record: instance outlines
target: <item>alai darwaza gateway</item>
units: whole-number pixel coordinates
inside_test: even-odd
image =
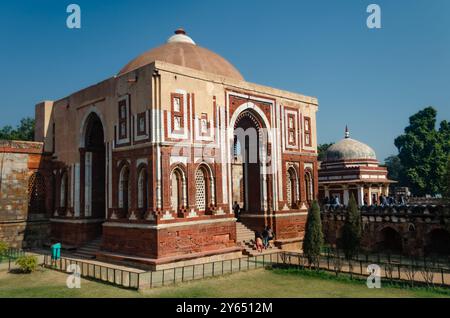
[[[53,242],[60,242],[65,246],[81,249],[92,242],[97,242],[98,248],[90,255],[99,259],[141,262],[155,267],[179,261],[236,256],[245,252],[244,243],[254,231],[261,231],[269,225],[275,233],[275,248],[288,249],[299,248],[303,238],[308,207],[318,193],[318,183],[316,115],[319,106],[316,98],[247,82],[236,68],[221,56],[196,44],[183,29],[179,29],[163,45],[142,54],[128,63],[114,76],[56,101],[44,101],[36,106],[36,141],[43,141],[47,170],[43,172],[48,186],[46,208],[51,214],[51,237]],[[233,211],[235,203],[243,209],[238,222]]]

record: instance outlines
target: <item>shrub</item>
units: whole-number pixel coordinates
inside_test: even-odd
[[[360,243],[362,234],[361,225],[361,216],[353,194],[352,194],[349,201],[346,216],[345,221],[342,232],[342,245],[346,258],[349,259],[358,253],[360,247]]]
[[[7,252],[9,248],[9,246],[6,242],[0,241],[0,256],[5,255],[6,255]]]
[[[320,213],[320,209],[317,201],[313,201],[312,205],[309,211],[307,218],[305,234],[303,245],[303,251],[308,260],[310,265],[318,262],[324,241],[323,237],[321,220]]]
[[[29,255],[25,255],[18,258],[15,263],[19,266],[22,272],[26,273],[30,273],[36,270],[38,265],[37,257]]]

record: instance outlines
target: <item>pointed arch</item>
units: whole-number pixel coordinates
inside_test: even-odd
[[[206,211],[210,206],[215,204],[215,197],[214,176],[211,167],[207,163],[203,162],[198,165],[198,166],[195,172],[195,178],[196,192],[195,196],[196,208],[200,211]]]
[[[130,186],[129,182],[130,176],[130,170],[128,162],[124,162],[126,163],[122,163],[119,176],[118,192],[119,196],[118,195],[119,200],[118,204],[119,208],[124,210],[125,213],[129,213],[128,212],[130,205],[129,198],[130,200]]]
[[[146,210],[148,207],[148,180],[147,165],[143,164],[138,167],[138,176],[137,183],[138,181],[137,187],[138,191],[137,196],[137,200],[138,200],[137,204],[137,208]]]
[[[293,209],[293,208],[297,208],[297,203],[299,200],[299,188],[298,175],[296,170],[294,166],[289,166],[287,170],[286,179],[287,202],[289,207]]]
[[[175,165],[170,174],[170,197],[171,207],[173,211],[177,213],[183,206],[187,206],[187,186],[185,169],[180,165]]]
[[[28,183],[28,214],[44,214],[45,212],[46,189],[44,176],[38,171],[30,176]]]
[[[106,157],[105,134],[104,126],[101,114],[96,109],[92,109],[86,113],[82,124],[80,140],[81,152],[80,162],[81,160],[81,186],[84,190],[84,198],[80,198],[84,201],[84,216],[89,217],[102,218],[106,216]]]
[[[69,194],[68,187],[68,175],[67,171],[63,171],[60,178],[60,196],[59,207],[63,209],[64,210],[68,208],[68,192]]]
[[[310,203],[314,200],[314,181],[312,172],[310,169],[306,169],[304,174],[305,186],[306,200],[309,204]]]

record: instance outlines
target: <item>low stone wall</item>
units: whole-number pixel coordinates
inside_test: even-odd
[[[371,207],[361,207],[362,235],[361,247],[367,251],[386,252],[387,247],[391,253],[393,251],[412,256],[421,256],[427,253],[427,247],[437,244],[433,241],[432,234],[435,231],[439,231],[445,237],[447,232],[447,239],[450,238],[450,206],[415,206]],[[327,207],[322,210],[322,226],[326,243],[334,246],[339,245],[346,214],[345,208],[332,209]]]

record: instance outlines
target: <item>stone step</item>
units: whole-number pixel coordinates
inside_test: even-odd
[[[101,238],[97,238],[87,243],[83,246],[77,249],[73,254],[76,257],[78,257],[90,259],[95,259],[97,253],[100,249],[101,245]]]
[[[243,254],[250,256],[254,256],[270,254],[275,253],[281,251],[279,248],[277,248],[273,247],[275,248],[263,249],[262,252],[259,252],[255,249],[245,248],[243,252]]]
[[[92,252],[94,253],[98,251],[99,249],[100,248],[87,247],[84,247],[80,248],[76,251],[78,252],[82,251],[83,252]]]
[[[95,259],[96,256],[92,254],[88,253],[78,252],[74,252],[76,253],[72,253],[73,256],[81,258],[90,259]]]
[[[88,244],[81,247],[82,248],[86,248],[84,247],[91,248],[100,248],[100,244],[98,245],[97,245]]]

